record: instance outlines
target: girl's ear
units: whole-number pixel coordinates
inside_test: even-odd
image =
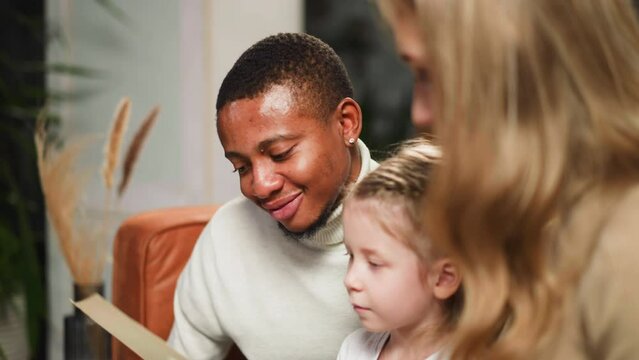
[[[445,300],[453,296],[458,290],[461,284],[461,275],[457,268],[450,259],[444,258],[435,261],[431,269],[431,288],[432,286],[434,296],[439,300]]]

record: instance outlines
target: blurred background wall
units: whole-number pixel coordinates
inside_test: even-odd
[[[240,54],[253,43],[269,34],[286,31],[302,31],[302,0],[277,0],[261,1],[239,0],[160,0],[114,1],[111,8],[98,1],[78,0],[46,0],[47,20],[50,31],[58,33],[63,40],[49,43],[46,60],[52,63],[63,62],[85,66],[97,70],[97,76],[88,78],[54,75],[48,77],[49,88],[84,94],[76,100],[60,103],[59,110],[65,135],[90,133],[104,136],[109,128],[115,106],[121,97],[128,96],[132,102],[130,127],[135,128],[154,104],[162,106],[159,119],[142,152],[130,186],[114,216],[119,219],[140,211],[163,207],[212,203],[221,203],[239,194],[236,178],[221,149],[214,127],[214,104],[217,90],[223,77]],[[62,359],[63,339],[62,318],[73,310],[70,302],[72,281],[57,246],[48,246],[49,340],[49,359]],[[101,194],[101,179],[95,176],[88,185],[86,201],[89,217],[100,218],[104,200]],[[100,143],[82,158],[86,164],[101,164],[102,147]],[[110,294],[110,269],[108,265],[105,274],[106,296]]]
[[[44,206],[39,188],[32,139],[36,114],[46,104],[54,119],[52,127],[61,145],[89,134],[93,139],[80,158],[80,165],[90,175],[81,202],[86,222],[98,224],[104,217],[105,193],[99,172],[103,159],[103,146],[117,103],[126,95],[132,102],[130,125],[124,143],[131,141],[133,132],[153,106],[160,105],[159,119],[142,150],[129,187],[119,203],[107,214],[117,222],[106,236],[111,240],[119,222],[130,215],[149,209],[224,202],[240,194],[237,179],[223,153],[215,131],[214,103],[221,80],[240,54],[259,39],[280,32],[308,32],[328,42],[344,60],[355,86],[355,98],[362,106],[364,117],[363,138],[376,158],[383,158],[391,145],[414,134],[409,119],[411,77],[394,52],[391,38],[370,0],[180,0],[6,0],[0,7],[2,38],[0,57],[2,76],[0,84],[2,127],[0,182],[3,218],[0,224],[0,273],[8,279],[17,277],[35,292],[27,292],[29,306],[46,308],[46,318],[40,312],[41,345],[32,358],[63,359],[63,318],[72,313],[72,279],[57,242],[55,232],[44,222]],[[104,272],[105,296],[110,297],[111,266],[109,261]],[[0,301],[4,292],[18,283],[0,283]],[[26,250],[35,252],[24,257]]]

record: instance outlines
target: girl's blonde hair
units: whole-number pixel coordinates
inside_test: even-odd
[[[568,297],[588,263],[609,207],[639,176],[639,29],[631,0],[381,0],[385,8],[414,9],[423,28],[431,64],[434,94],[435,132],[443,152],[442,165],[437,167],[428,194],[425,218],[434,242],[457,260],[464,276],[465,306],[458,325],[454,358],[522,358],[534,356],[534,350],[548,346],[553,334],[549,329],[558,329],[563,299]]]
[[[396,226],[396,219],[388,219],[384,214],[379,217],[383,226],[390,232],[398,237],[417,252],[420,257],[426,258],[429,252],[424,246],[425,241],[418,241],[416,235],[422,232],[422,212],[421,203],[430,177],[431,167],[440,157],[439,149],[426,140],[422,139],[407,140],[399,145],[392,155],[380,163],[380,166],[368,174],[349,191],[346,202],[350,199],[365,200],[373,199],[382,207],[387,208],[398,204],[405,213],[409,229],[401,229]]]

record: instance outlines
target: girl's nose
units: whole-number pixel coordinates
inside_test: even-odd
[[[358,277],[354,268],[352,265],[350,265],[344,279],[344,284],[346,288],[349,292],[354,291],[361,291],[362,287],[361,281],[359,281]]]

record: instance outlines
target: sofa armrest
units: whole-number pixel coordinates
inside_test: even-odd
[[[217,206],[204,206],[164,209],[145,212],[126,219],[117,231],[114,245],[113,264],[112,301],[115,306],[162,338],[167,340],[173,321],[173,298],[177,280],[181,272],[189,258],[196,241],[203,229],[217,209]],[[138,358],[135,354],[114,338],[112,344],[112,359],[127,359]]]

